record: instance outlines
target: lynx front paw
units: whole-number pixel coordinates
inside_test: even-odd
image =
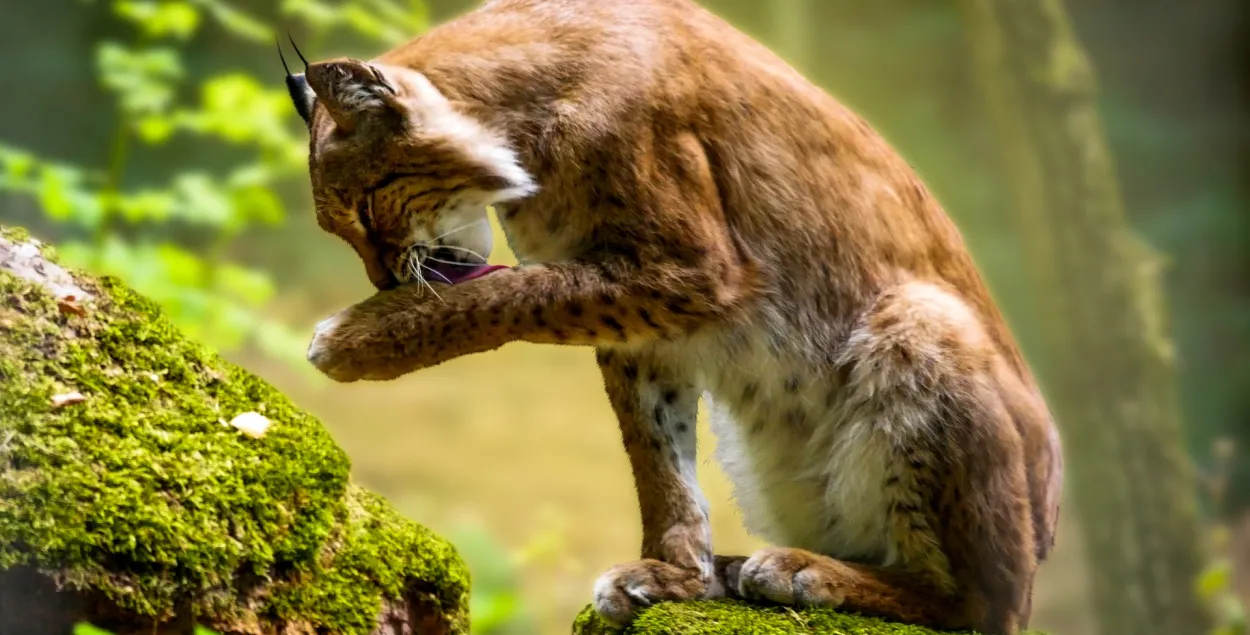
[[[349,383],[361,380],[390,380],[398,375],[390,372],[387,361],[371,351],[370,335],[376,328],[366,314],[355,307],[351,307],[321,321],[316,327],[306,354],[307,360],[325,375],[338,382]]]
[[[306,353],[307,360],[324,374],[338,382],[351,382],[361,378],[355,373],[344,350],[345,343],[341,328],[346,321],[346,310],[318,322]]]
[[[836,562],[823,556],[798,549],[776,548],[766,548],[757,552],[742,565],[738,575],[738,590],[743,598],[765,600],[788,605],[815,606],[835,608],[843,603],[845,596],[841,590]]]
[[[594,605],[598,614],[606,621],[617,626],[627,626],[641,610],[658,602],[691,600],[702,597],[707,587],[699,570],[685,569],[656,560],[642,560],[613,567],[600,577],[594,586]]]

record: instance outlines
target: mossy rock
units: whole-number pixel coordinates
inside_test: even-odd
[[[293,405],[269,384],[182,336],[153,303],[113,279],[92,277],[56,266],[50,250],[18,231],[0,228],[0,633],[66,633],[73,620],[89,619],[118,633],[184,632],[192,621],[229,634],[297,633],[376,634],[468,632],[468,571],[452,546],[422,527],[400,517],[382,500],[350,483],[348,459],[317,420]],[[260,413],[270,424],[262,436],[250,436],[229,422],[247,412]]]
[[[707,601],[660,603],[646,610],[627,629],[615,629],[599,619],[592,607],[587,607],[578,615],[573,628],[573,635],[879,635],[945,635],[939,632],[917,626],[892,623],[878,619],[823,609],[796,609],[779,606],[760,606],[732,600],[711,600]],[[1044,635],[1039,632],[1025,635]]]

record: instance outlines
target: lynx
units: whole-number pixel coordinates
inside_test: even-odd
[[[594,585],[594,605],[605,620],[624,625],[655,602],[724,597],[850,610],[930,627],[1012,635],[1028,625],[1035,572],[1053,547],[1062,479],[1061,444],[1043,397],[953,224],[913,170],[867,123],[764,48],[690,0],[494,0],[370,61],[339,59],[308,64],[287,83],[310,132],[310,177],[319,225],[353,247],[379,293],[321,322],[307,351],[310,362],[335,381],[386,380],[516,341],[593,347],[632,468],[643,523],[640,559],[610,568]],[[710,412],[720,457],[750,530],[776,545],[749,556],[713,555],[705,497],[697,484],[695,420],[701,396]],[[485,214],[493,205],[519,266],[487,267],[492,235]]]

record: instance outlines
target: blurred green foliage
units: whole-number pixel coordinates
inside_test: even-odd
[[[48,221],[78,230],[75,238],[58,243],[65,262],[101,274],[116,275],[158,302],[187,334],[226,352],[250,342],[266,353],[303,367],[304,336],[264,312],[275,295],[275,283],[266,271],[231,258],[231,248],[249,229],[282,224],[287,214],[275,189],[281,182],[304,174],[306,143],[281,82],[257,77],[244,70],[227,70],[204,77],[189,78],[181,51],[209,21],[243,45],[263,47],[271,56],[276,28],[220,0],[112,0],[112,16],[132,27],[130,40],[105,39],[95,45],[95,68],[99,83],[115,101],[118,115],[107,165],[97,166],[61,162],[0,143],[0,189],[31,197]],[[317,31],[347,28],[385,47],[426,28],[424,2],[412,0],[403,5],[387,0],[350,0],[333,4],[314,0],[283,0],[280,13]],[[219,143],[233,148],[240,159],[223,171],[210,171],[190,155],[163,184],[126,187],[125,177],[136,156],[179,137],[192,140],[196,147]],[[179,99],[192,80],[195,98]]]
[[[471,631],[475,635],[518,635],[533,631],[532,617],[523,602],[518,562],[483,525],[464,525],[447,536],[470,568],[472,583],[470,602]]]

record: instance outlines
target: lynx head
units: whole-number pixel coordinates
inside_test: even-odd
[[[421,279],[452,284],[480,274],[493,244],[485,210],[490,205],[527,196],[536,188],[530,175],[519,165],[517,157],[501,136],[461,113],[419,72],[406,68],[349,58],[306,65],[306,72],[286,77],[292,100],[310,132],[309,168],[318,223],[323,229],[345,240],[359,255],[373,284],[381,290]]]

